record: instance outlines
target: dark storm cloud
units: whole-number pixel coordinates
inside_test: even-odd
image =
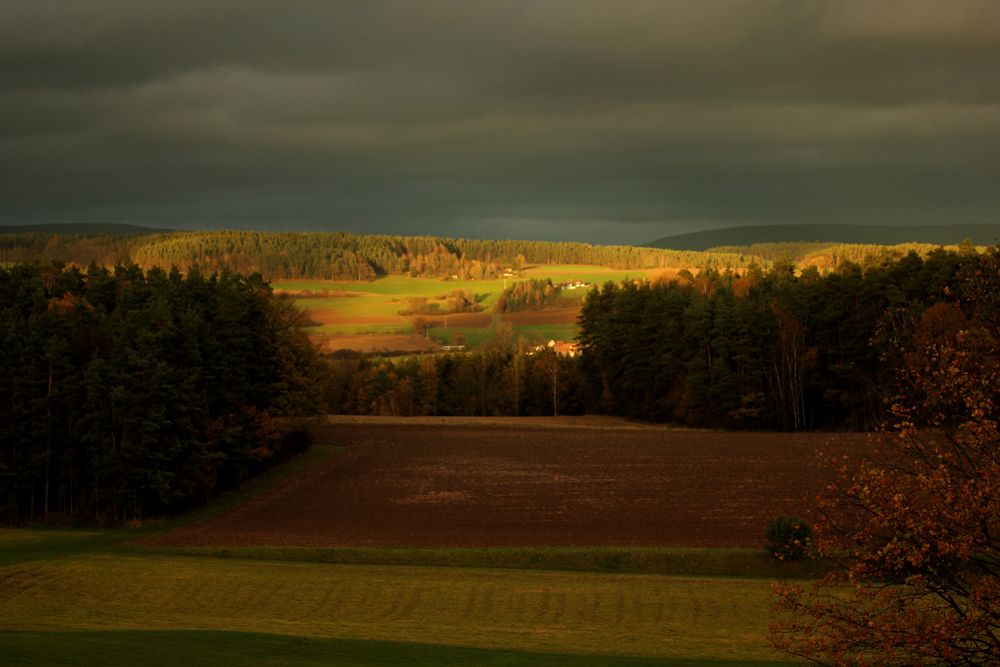
[[[674,231],[742,223],[791,222],[994,222],[1000,196],[993,184],[1000,168],[1000,3],[983,1],[803,2],[757,0],[697,2],[528,1],[518,2],[181,2],[0,0],[0,221],[111,220],[193,227],[250,226],[487,236],[518,236],[638,242]]]

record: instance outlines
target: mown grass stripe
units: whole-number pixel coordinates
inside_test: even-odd
[[[99,555],[20,564],[0,569],[0,630],[87,630],[198,629],[425,643],[493,649],[721,659],[773,660],[766,636],[770,586],[767,581],[584,573],[250,561],[192,558]]]

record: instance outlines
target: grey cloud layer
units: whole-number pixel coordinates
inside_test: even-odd
[[[896,2],[800,2],[759,0],[698,2],[472,2],[149,2],[0,0],[0,221],[110,219],[184,226],[275,226],[484,235],[581,236],[594,241],[641,241],[666,232],[746,222],[956,222],[996,220],[1000,120],[1000,2],[900,0]]]

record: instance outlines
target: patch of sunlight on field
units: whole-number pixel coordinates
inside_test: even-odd
[[[479,347],[493,338],[494,332],[489,329],[470,327],[453,327],[448,328],[438,327],[432,328],[430,332],[432,338],[439,341],[443,344],[452,345],[458,342],[457,338],[460,334],[464,339],[464,344],[470,349]]]
[[[578,278],[594,285],[602,285],[608,281],[619,282],[627,278],[648,278],[656,275],[657,270],[640,270],[624,271],[584,265],[544,265],[527,269],[517,278],[489,280],[445,280],[394,275],[367,282],[302,280],[296,281],[280,281],[273,283],[274,289],[295,292],[308,290],[316,293],[326,291],[337,296],[297,297],[294,304],[311,315],[317,326],[307,329],[311,334],[410,333],[413,316],[399,314],[409,309],[411,297],[434,299],[447,296],[457,289],[474,296],[482,308],[489,312],[495,306],[504,287],[531,278],[550,278],[556,283]],[[517,329],[530,340],[574,339],[578,329],[525,326]],[[475,347],[493,338],[493,331],[486,329],[464,331],[469,347]],[[566,293],[565,298],[583,298],[588,290],[583,289]],[[434,337],[449,345],[454,334],[443,333]]]
[[[510,570],[239,561],[186,557],[94,555],[20,564],[0,569],[0,630],[159,630],[190,629],[280,633],[284,635],[415,642],[498,649],[720,659],[773,660],[766,638],[770,587],[768,581]]]
[[[446,280],[430,278],[413,278],[395,275],[381,277],[373,281],[323,281],[315,280],[277,281],[272,284],[275,289],[288,291],[341,292],[348,294],[361,294],[371,297],[380,296],[404,300],[413,297],[431,298],[447,295],[456,290],[462,290],[467,294],[478,294],[480,303],[487,307],[493,307],[504,287],[530,278],[541,279],[550,278],[556,283],[577,279],[599,285],[608,281],[619,282],[626,279],[643,279],[655,277],[661,270],[620,270],[588,265],[541,265],[527,269],[518,277],[506,279],[474,280]],[[309,302],[326,304],[311,307],[330,307],[363,297],[342,296],[328,298],[302,299],[300,305],[309,309]]]
[[[307,333],[316,335],[317,334],[329,335],[342,334],[414,334],[413,326],[407,322],[399,324],[328,324],[306,328]]]
[[[504,280],[446,280],[430,278],[412,278],[405,276],[391,275],[378,278],[373,281],[277,281],[271,284],[276,290],[297,291],[309,290],[315,292],[328,291],[332,292],[361,293],[377,295],[418,296],[432,297],[449,294],[458,288],[466,292],[483,294],[501,290],[504,284]]]
[[[398,300],[380,295],[361,295],[363,296],[343,297],[295,298],[295,305],[307,311],[328,310],[334,310],[343,317],[361,317],[384,316],[397,317],[400,310],[406,310],[409,306],[406,300]]]
[[[602,285],[608,281],[617,282],[627,279],[651,279],[660,273],[659,269],[645,270],[640,269],[626,270],[613,269],[596,266],[582,265],[543,265],[522,271],[524,277],[539,279],[551,278],[554,283],[565,282],[571,280],[582,280],[590,284]]]

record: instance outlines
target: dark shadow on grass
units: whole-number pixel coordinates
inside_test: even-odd
[[[210,631],[95,631],[47,632],[0,632],[0,655],[5,666],[90,666],[121,667],[139,665],[154,667],[181,665],[187,667],[228,665],[367,666],[479,666],[486,667],[531,665],[548,667],[649,666],[687,665],[709,667],[739,667],[795,664],[786,662],[770,662],[541,653],[368,640],[311,638],[253,633]]]

